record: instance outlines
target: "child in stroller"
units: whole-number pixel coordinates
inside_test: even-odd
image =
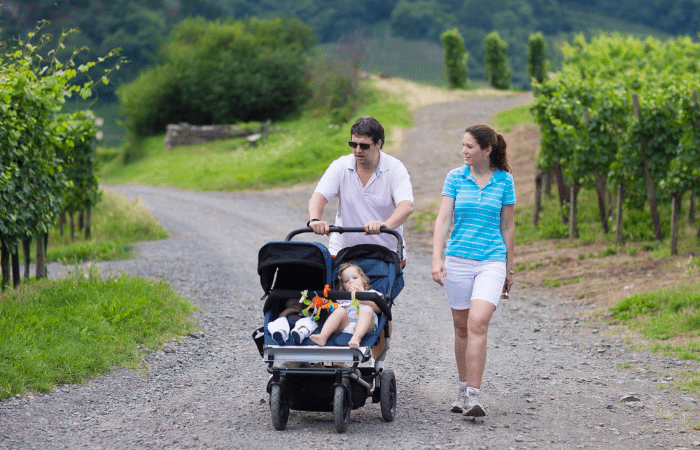
[[[396,383],[393,371],[383,369],[375,362],[374,366],[359,365],[371,360],[371,347],[377,345],[382,329],[385,335],[385,344],[378,359],[386,353],[390,345],[389,326],[393,301],[403,287],[403,277],[400,263],[403,251],[401,235],[393,229],[383,228],[382,232],[394,235],[397,239],[397,253],[378,245],[364,244],[344,249],[333,259],[325,246],[321,243],[291,241],[294,235],[314,231],[308,227],[290,232],[284,242],[271,242],[262,247],[259,253],[258,271],[265,294],[265,325],[256,343],[271,375],[267,385],[273,426],[282,431],[286,426],[290,410],[311,411],[332,411],[336,431],[341,432],[346,429],[351,410],[364,406],[368,397],[380,404],[383,419],[388,422],[393,421],[396,405]],[[347,345],[353,336],[346,333],[331,333],[324,346],[318,346],[310,337],[297,344],[291,337],[281,345],[272,338],[269,327],[283,310],[288,299],[298,298],[302,292],[311,299],[333,302],[358,300],[374,303],[379,311],[377,328],[361,337],[357,347]],[[341,265],[353,260],[368,276],[376,292],[349,292],[330,289]],[[364,232],[363,228],[331,227],[331,232]],[[313,333],[319,333],[328,317],[325,311],[320,315],[319,326]]]
[[[318,345],[324,346],[332,333],[347,333],[353,335],[347,344],[351,347],[359,347],[361,338],[368,332],[376,330],[378,323],[377,313],[382,313],[375,302],[354,300],[338,300],[339,307],[334,310],[326,320],[320,333],[311,335],[310,339]],[[341,265],[338,270],[338,282],[340,290],[348,292],[375,292],[383,297],[383,294],[376,291],[370,291],[371,285],[369,279],[362,269],[354,262],[348,262]]]

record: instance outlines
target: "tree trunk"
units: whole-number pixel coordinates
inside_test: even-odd
[[[550,172],[546,172],[545,177],[545,181],[544,192],[548,199],[552,199],[552,186],[553,174],[550,170]]]
[[[569,240],[579,239],[579,233],[577,225],[577,196],[579,188],[578,183],[573,183],[570,189],[570,221],[569,223],[570,227]]]
[[[21,281],[20,271],[19,252],[18,247],[15,247],[15,251],[11,254],[12,264],[12,273],[13,287],[16,288],[20,285]]]
[[[608,234],[609,232],[609,228],[607,222],[606,194],[607,192],[607,181],[604,176],[603,177],[597,169],[594,173],[595,177],[596,187],[596,191],[598,199],[598,204],[601,224],[605,233]]]
[[[660,218],[656,202],[653,181],[650,171],[646,154],[645,141],[643,138],[642,142],[641,153],[642,157],[647,193],[655,234],[655,240],[663,240],[663,234],[661,229]],[[640,116],[640,109],[638,95],[634,93],[632,96],[635,115],[638,119]]]
[[[78,214],[78,228],[79,230],[83,230],[84,226],[84,210],[80,210]]]
[[[543,180],[545,176],[545,172],[539,171],[538,172],[535,179],[535,193],[533,213],[533,222],[536,229],[538,227],[539,219],[539,215],[541,207],[542,194],[542,190]]]
[[[624,239],[622,225],[623,202],[624,192],[623,184],[621,182],[618,186],[617,202],[616,221],[616,233],[617,241],[619,245],[624,245]]]
[[[36,258],[35,277],[37,280],[41,279],[45,277],[45,252],[44,241],[43,236],[39,236],[36,240]]]
[[[5,241],[0,241],[0,267],[2,275],[1,288],[3,292],[5,290],[5,286],[9,283],[10,279],[9,256],[9,252],[4,242]]]
[[[563,207],[569,201],[570,193],[569,187],[566,184],[561,166],[557,163],[555,166],[554,175],[558,190],[560,203],[560,208],[562,216],[563,223],[567,224],[569,221]]]
[[[85,211],[85,239],[88,240],[91,238],[91,207],[89,206],[88,205]]]
[[[678,240],[678,228],[680,216],[680,209],[682,197],[680,194],[674,193],[672,195],[671,234],[671,256],[678,256],[678,248],[677,244]]]
[[[691,191],[689,206],[688,219],[690,226],[694,226],[695,222],[695,193]]]
[[[22,241],[23,246],[24,264],[24,278],[27,282],[30,278],[30,273],[31,251],[31,239],[26,239]]]
[[[70,236],[72,241],[76,240],[75,239],[75,226],[74,213],[72,212],[69,213],[70,223]]]
[[[66,213],[67,212],[63,211],[59,214],[59,224],[58,222],[60,236],[63,237],[64,233],[64,228],[66,221]]]

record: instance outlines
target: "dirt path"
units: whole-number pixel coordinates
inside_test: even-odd
[[[148,355],[144,371],[119,369],[85,385],[61,386],[49,395],[28,395],[0,403],[0,448],[17,449],[89,448],[94,449],[362,448],[569,449],[689,448],[700,445],[700,434],[689,426],[700,423],[697,400],[673,388],[673,382],[689,370],[698,371],[698,365],[637,351],[625,342],[626,337],[587,317],[588,307],[543,290],[528,288],[515,291],[494,316],[489,337],[489,358],[482,388],[487,417],[473,421],[447,411],[456,387],[450,314],[442,289],[430,280],[430,251],[409,231],[406,239],[415,238],[405,275],[407,282],[394,310],[394,334],[387,364],[397,375],[398,404],[396,421],[383,423],[378,405],[372,403],[352,412],[347,433],[336,434],[330,414],[292,411],[287,429],[278,433],[272,428],[265,389],[268,375],[249,335],[262,321],[261,289],[256,271],[257,251],[267,241],[280,239],[306,221],[306,203],[314,186],[299,186],[289,190],[239,193],[201,193],[151,187],[121,186],[110,188],[141,199],[173,234],[169,239],[139,245],[139,259],[102,265],[105,271],[133,273],[163,279],[196,303],[203,336],[184,338]],[[496,111],[526,100],[525,98],[466,99],[416,110],[416,127],[405,131],[394,153],[406,162],[415,185],[417,207],[436,203],[445,173],[459,162],[459,143],[466,124],[487,119]],[[61,267],[50,266],[52,276],[60,275]]]

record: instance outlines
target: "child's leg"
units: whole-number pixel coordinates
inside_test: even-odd
[[[374,312],[371,307],[365,305],[361,305],[358,312],[358,321],[353,335],[348,344],[350,347],[358,347],[363,336],[374,328]]]
[[[345,328],[349,322],[346,309],[342,307],[339,307],[334,310],[327,319],[319,334],[314,334],[308,337],[319,346],[324,346],[331,334],[338,332]]]

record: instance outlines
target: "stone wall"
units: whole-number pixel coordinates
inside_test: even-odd
[[[234,125],[223,125],[193,126],[185,123],[173,124],[168,125],[164,145],[167,148],[189,145],[200,143],[233,138],[238,137],[246,137],[256,133],[256,131],[240,128]]]

